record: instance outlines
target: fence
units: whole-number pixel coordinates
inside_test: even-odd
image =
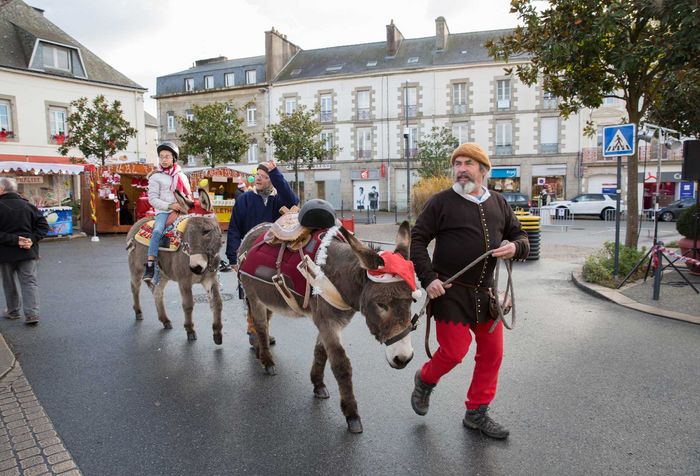
[[[568,227],[574,224],[575,214],[568,209],[564,208],[558,208],[550,206],[538,207],[529,208],[530,214],[540,217],[540,227],[559,227],[564,231],[568,231]]]

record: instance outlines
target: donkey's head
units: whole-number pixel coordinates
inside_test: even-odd
[[[200,275],[209,270],[216,270],[220,262],[219,252],[222,242],[222,235],[216,218],[212,211],[213,209],[209,196],[205,190],[199,188],[199,200],[192,201],[177,193],[176,198],[180,204],[188,210],[189,218],[183,234],[182,243],[183,250],[189,257],[189,268],[194,273]]]
[[[341,232],[358,258],[361,266],[367,272],[367,278],[360,296],[360,311],[365,317],[368,328],[378,341],[386,345],[385,356],[390,366],[399,369],[404,368],[413,357],[413,350],[410,338],[411,316],[411,306],[415,296],[415,281],[412,264],[409,260],[410,228],[407,222],[402,222],[396,237],[397,246],[394,252],[384,251],[380,253],[363,244],[342,227]]]

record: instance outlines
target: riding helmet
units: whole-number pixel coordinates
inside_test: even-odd
[[[157,146],[157,153],[159,154],[161,150],[166,150],[170,151],[173,155],[175,160],[177,160],[179,156],[179,150],[178,146],[174,143],[170,141],[165,141],[163,142]]]
[[[328,202],[321,199],[313,199],[308,201],[302,206],[298,216],[298,219],[301,225],[310,228],[330,228],[336,225],[336,217],[334,207]]]

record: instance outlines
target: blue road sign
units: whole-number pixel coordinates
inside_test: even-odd
[[[636,139],[636,129],[634,124],[624,124],[622,125],[610,126],[604,128],[603,157],[630,156],[635,153]]]

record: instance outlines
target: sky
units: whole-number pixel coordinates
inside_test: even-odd
[[[298,46],[306,50],[335,46],[386,41],[386,25],[392,20],[406,39],[435,36],[435,18],[443,15],[451,32],[457,33],[515,27],[518,18],[509,12],[510,0],[357,0],[349,1],[229,0],[23,0],[30,5],[43,9],[47,18],[113,67],[148,90],[144,95],[145,110],[156,116],[155,90],[157,77],[188,69],[198,59],[225,56],[230,59],[264,55],[264,33],[273,27]]]

